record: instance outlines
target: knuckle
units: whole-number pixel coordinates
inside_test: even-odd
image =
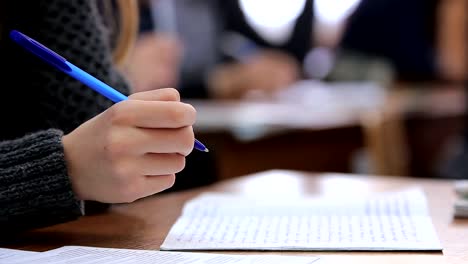
[[[181,125],[185,125],[187,116],[186,109],[179,104],[174,107],[171,107],[168,111],[168,117],[172,120],[177,124]]]
[[[191,125],[195,123],[196,116],[196,112],[193,106],[183,103],[179,103],[175,105],[174,106],[174,107],[169,108],[168,113],[168,117],[176,124],[177,124],[182,127],[183,126],[187,126]]]
[[[185,157],[181,155],[176,154],[173,160],[174,164],[174,173],[176,173],[180,172],[185,168],[186,162]]]
[[[130,124],[133,122],[134,116],[132,113],[132,109],[134,108],[134,101],[136,100],[127,100],[119,103],[110,108],[109,109],[109,119],[112,124],[121,125],[126,124]]]
[[[105,153],[111,162],[118,162],[123,155],[127,152],[129,148],[128,143],[128,139],[123,138],[120,134],[121,133],[111,133],[106,137],[104,147]]]
[[[194,146],[195,137],[194,136],[193,128],[191,127],[186,127],[182,129],[180,139],[179,138],[180,145],[182,152],[183,153],[187,155],[191,152]]]
[[[128,166],[124,164],[122,163],[124,162],[121,162],[114,164],[113,173],[114,173],[119,184],[120,185],[124,186],[130,183],[131,174],[132,176],[133,174],[133,170]]]
[[[176,101],[180,101],[180,95],[179,91],[173,88],[162,88],[164,89],[160,89],[160,90],[168,100]]]
[[[174,186],[176,178],[175,174],[169,174],[171,175],[167,175],[165,179],[166,180],[165,184],[166,183],[164,187],[167,189],[172,187],[173,186]]]
[[[192,105],[188,104],[184,104],[186,108],[187,114],[188,123],[189,125],[193,125],[195,123],[196,119],[197,112],[195,108]]]

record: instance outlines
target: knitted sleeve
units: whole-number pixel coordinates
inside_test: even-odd
[[[0,68],[4,69],[1,74],[3,87],[0,108],[0,118],[5,125],[0,132],[0,139],[9,139],[23,136],[25,133],[29,133],[50,128],[56,128],[68,133],[83,123],[111,106],[112,102],[85,85],[42,61],[9,39],[8,33],[13,29],[17,30],[35,39],[76,65],[104,82],[127,95],[129,90],[127,81],[114,65],[112,58],[112,47],[114,46],[115,30],[105,18],[99,4],[104,1],[86,0],[38,0],[34,1],[24,0],[4,0],[2,4],[6,11],[0,39]],[[17,120],[27,120],[16,125]]]
[[[74,219],[81,215],[80,203],[75,197],[72,191],[71,184],[67,175],[67,169],[65,164],[63,147],[61,142],[62,132],[52,129],[30,134],[21,138],[0,142],[0,231],[8,233],[30,228],[54,224]]]
[[[115,30],[103,16],[102,1],[88,0],[0,0],[0,59],[1,77],[0,118],[1,122],[0,137],[1,146],[0,153],[0,227],[12,227],[19,229],[65,221],[79,215],[79,205],[73,196],[67,173],[62,146],[60,142],[61,131],[66,134],[108,108],[112,102],[73,78],[45,63],[10,40],[9,32],[14,29],[26,34],[42,43],[82,69],[125,94],[129,91],[127,81],[114,66],[112,59],[112,48],[114,44]]]

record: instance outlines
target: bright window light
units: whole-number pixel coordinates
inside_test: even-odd
[[[306,3],[306,0],[239,0],[240,6],[245,16],[248,23],[259,33],[268,40],[275,42],[285,41],[289,37],[295,22],[302,12]]]
[[[354,11],[357,6],[360,2],[360,0],[314,0],[314,9],[317,20],[323,23],[328,24],[337,24],[341,22]]]
[[[280,27],[292,22],[300,15],[304,7],[306,0],[240,0],[240,4],[243,11],[244,11],[247,18],[256,24],[268,27]]]

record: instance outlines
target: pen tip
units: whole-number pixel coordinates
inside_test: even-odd
[[[206,148],[202,151],[207,152],[209,152],[209,150],[210,149]]]

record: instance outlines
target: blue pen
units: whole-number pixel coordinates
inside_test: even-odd
[[[33,39],[13,29],[10,33],[10,38],[27,50],[39,57],[46,62],[83,83],[104,96],[116,103],[127,99],[127,97],[113,88],[101,81],[69,62],[64,58]],[[199,141],[195,139],[194,148],[200,151],[208,152],[208,149]]]

